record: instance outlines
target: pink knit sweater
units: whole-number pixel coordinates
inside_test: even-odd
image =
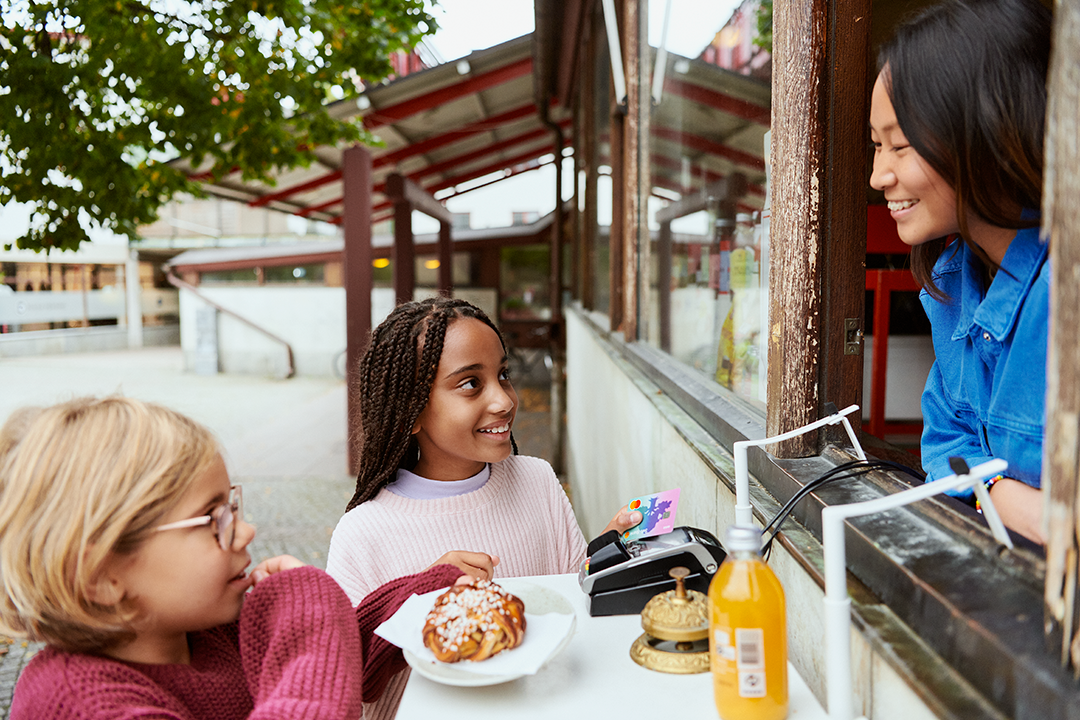
[[[495,569],[495,578],[576,572],[585,555],[586,543],[567,498],[548,462],[528,456],[513,456],[492,465],[489,481],[477,491],[454,497],[420,501],[399,496],[383,489],[373,498],[342,516],[331,538],[326,571],[337,580],[354,604],[397,573],[421,571],[452,550],[480,551],[499,556],[501,562]]]
[[[376,700],[393,674],[405,666],[401,652],[373,634],[374,628],[393,613],[409,595],[447,587],[461,572],[446,564],[420,574],[395,580],[370,595],[354,610],[332,578],[316,568],[305,567],[276,574],[259,583],[245,601],[239,621],[190,635],[191,665],[153,665],[118,661],[106,657],[64,652],[49,646],[32,659],[17,682],[9,719],[94,720],[147,717],[181,720],[300,719],[340,720],[358,718],[362,700]]]
[[[431,565],[445,553],[454,550],[480,551],[499,556],[501,562],[495,569],[495,578],[577,572],[587,546],[567,498],[548,462],[528,456],[513,456],[492,465],[489,481],[480,489],[460,496],[430,500],[417,500],[399,496],[383,489],[373,498],[343,515],[332,536],[326,570],[339,582],[354,603],[387,580],[392,572],[415,572]],[[392,681],[384,696],[376,705],[365,705],[366,720],[385,720],[394,716],[409,673],[403,672]]]

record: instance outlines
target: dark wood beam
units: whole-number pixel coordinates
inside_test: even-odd
[[[393,173],[387,177],[384,189],[385,195],[391,203],[407,202],[415,209],[437,220],[449,223],[452,221],[452,213],[428,192],[413,181],[397,173]],[[374,191],[380,191],[377,186]]]
[[[772,198],[770,240],[770,309],[766,428],[769,436],[785,432],[821,418],[827,401],[841,407],[861,402],[862,372],[863,282],[851,282],[864,273],[866,233],[866,175],[868,59],[871,0],[802,0],[774,4],[773,106],[772,111]],[[827,431],[802,436],[768,448],[778,458],[818,455],[828,435]],[[855,353],[845,354],[845,341],[855,341]]]
[[[395,305],[412,301],[415,287],[414,237],[412,227],[412,204],[406,199],[402,197],[394,201],[394,239],[391,258]]]
[[[373,256],[371,238],[371,156],[365,148],[357,146],[343,152],[343,182],[345,187],[343,280],[346,302],[346,371],[347,385],[351,388],[356,386],[360,359],[367,346],[371,332],[371,290],[373,285],[372,268]],[[359,400],[355,393],[347,392],[348,472],[354,475],[358,472],[359,455],[352,439],[360,435],[359,421],[360,415]]]
[[[1080,63],[1080,48],[1074,39],[1080,36],[1080,3],[1072,0],[1057,3],[1048,85],[1049,96],[1046,131],[1046,156],[1043,230],[1049,234],[1050,294],[1050,326],[1048,339],[1046,424],[1043,475],[1045,526],[1047,530],[1044,625],[1051,641],[1056,641],[1061,664],[1072,669],[1074,679],[1080,671],[1080,626],[1077,616],[1080,553],[1077,534],[1080,513],[1080,331],[1080,205],[1075,200],[1080,189],[1080,152],[1076,140],[1078,134],[1076,109],[1080,103],[1080,88],[1076,76]]]
[[[438,257],[439,263],[437,285],[439,292],[448,297],[452,295],[453,291],[452,273],[453,267],[453,257],[451,235],[451,222],[441,220],[438,238]]]

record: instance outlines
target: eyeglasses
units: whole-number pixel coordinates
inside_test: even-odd
[[[235,519],[242,516],[242,496],[241,485],[231,485],[228,502],[220,504],[213,509],[210,514],[164,524],[153,528],[155,532],[199,526],[209,524],[213,525],[220,547],[226,551],[231,548],[235,539],[236,525]]]

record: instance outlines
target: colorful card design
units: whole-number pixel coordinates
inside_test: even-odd
[[[680,489],[674,489],[632,499],[628,504],[628,509],[640,511],[644,517],[641,523],[623,533],[623,540],[638,540],[670,532],[675,528],[675,518]]]

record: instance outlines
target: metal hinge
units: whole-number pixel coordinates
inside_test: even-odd
[[[862,347],[863,332],[861,328],[859,319],[855,318],[845,318],[844,355],[861,355]]]

